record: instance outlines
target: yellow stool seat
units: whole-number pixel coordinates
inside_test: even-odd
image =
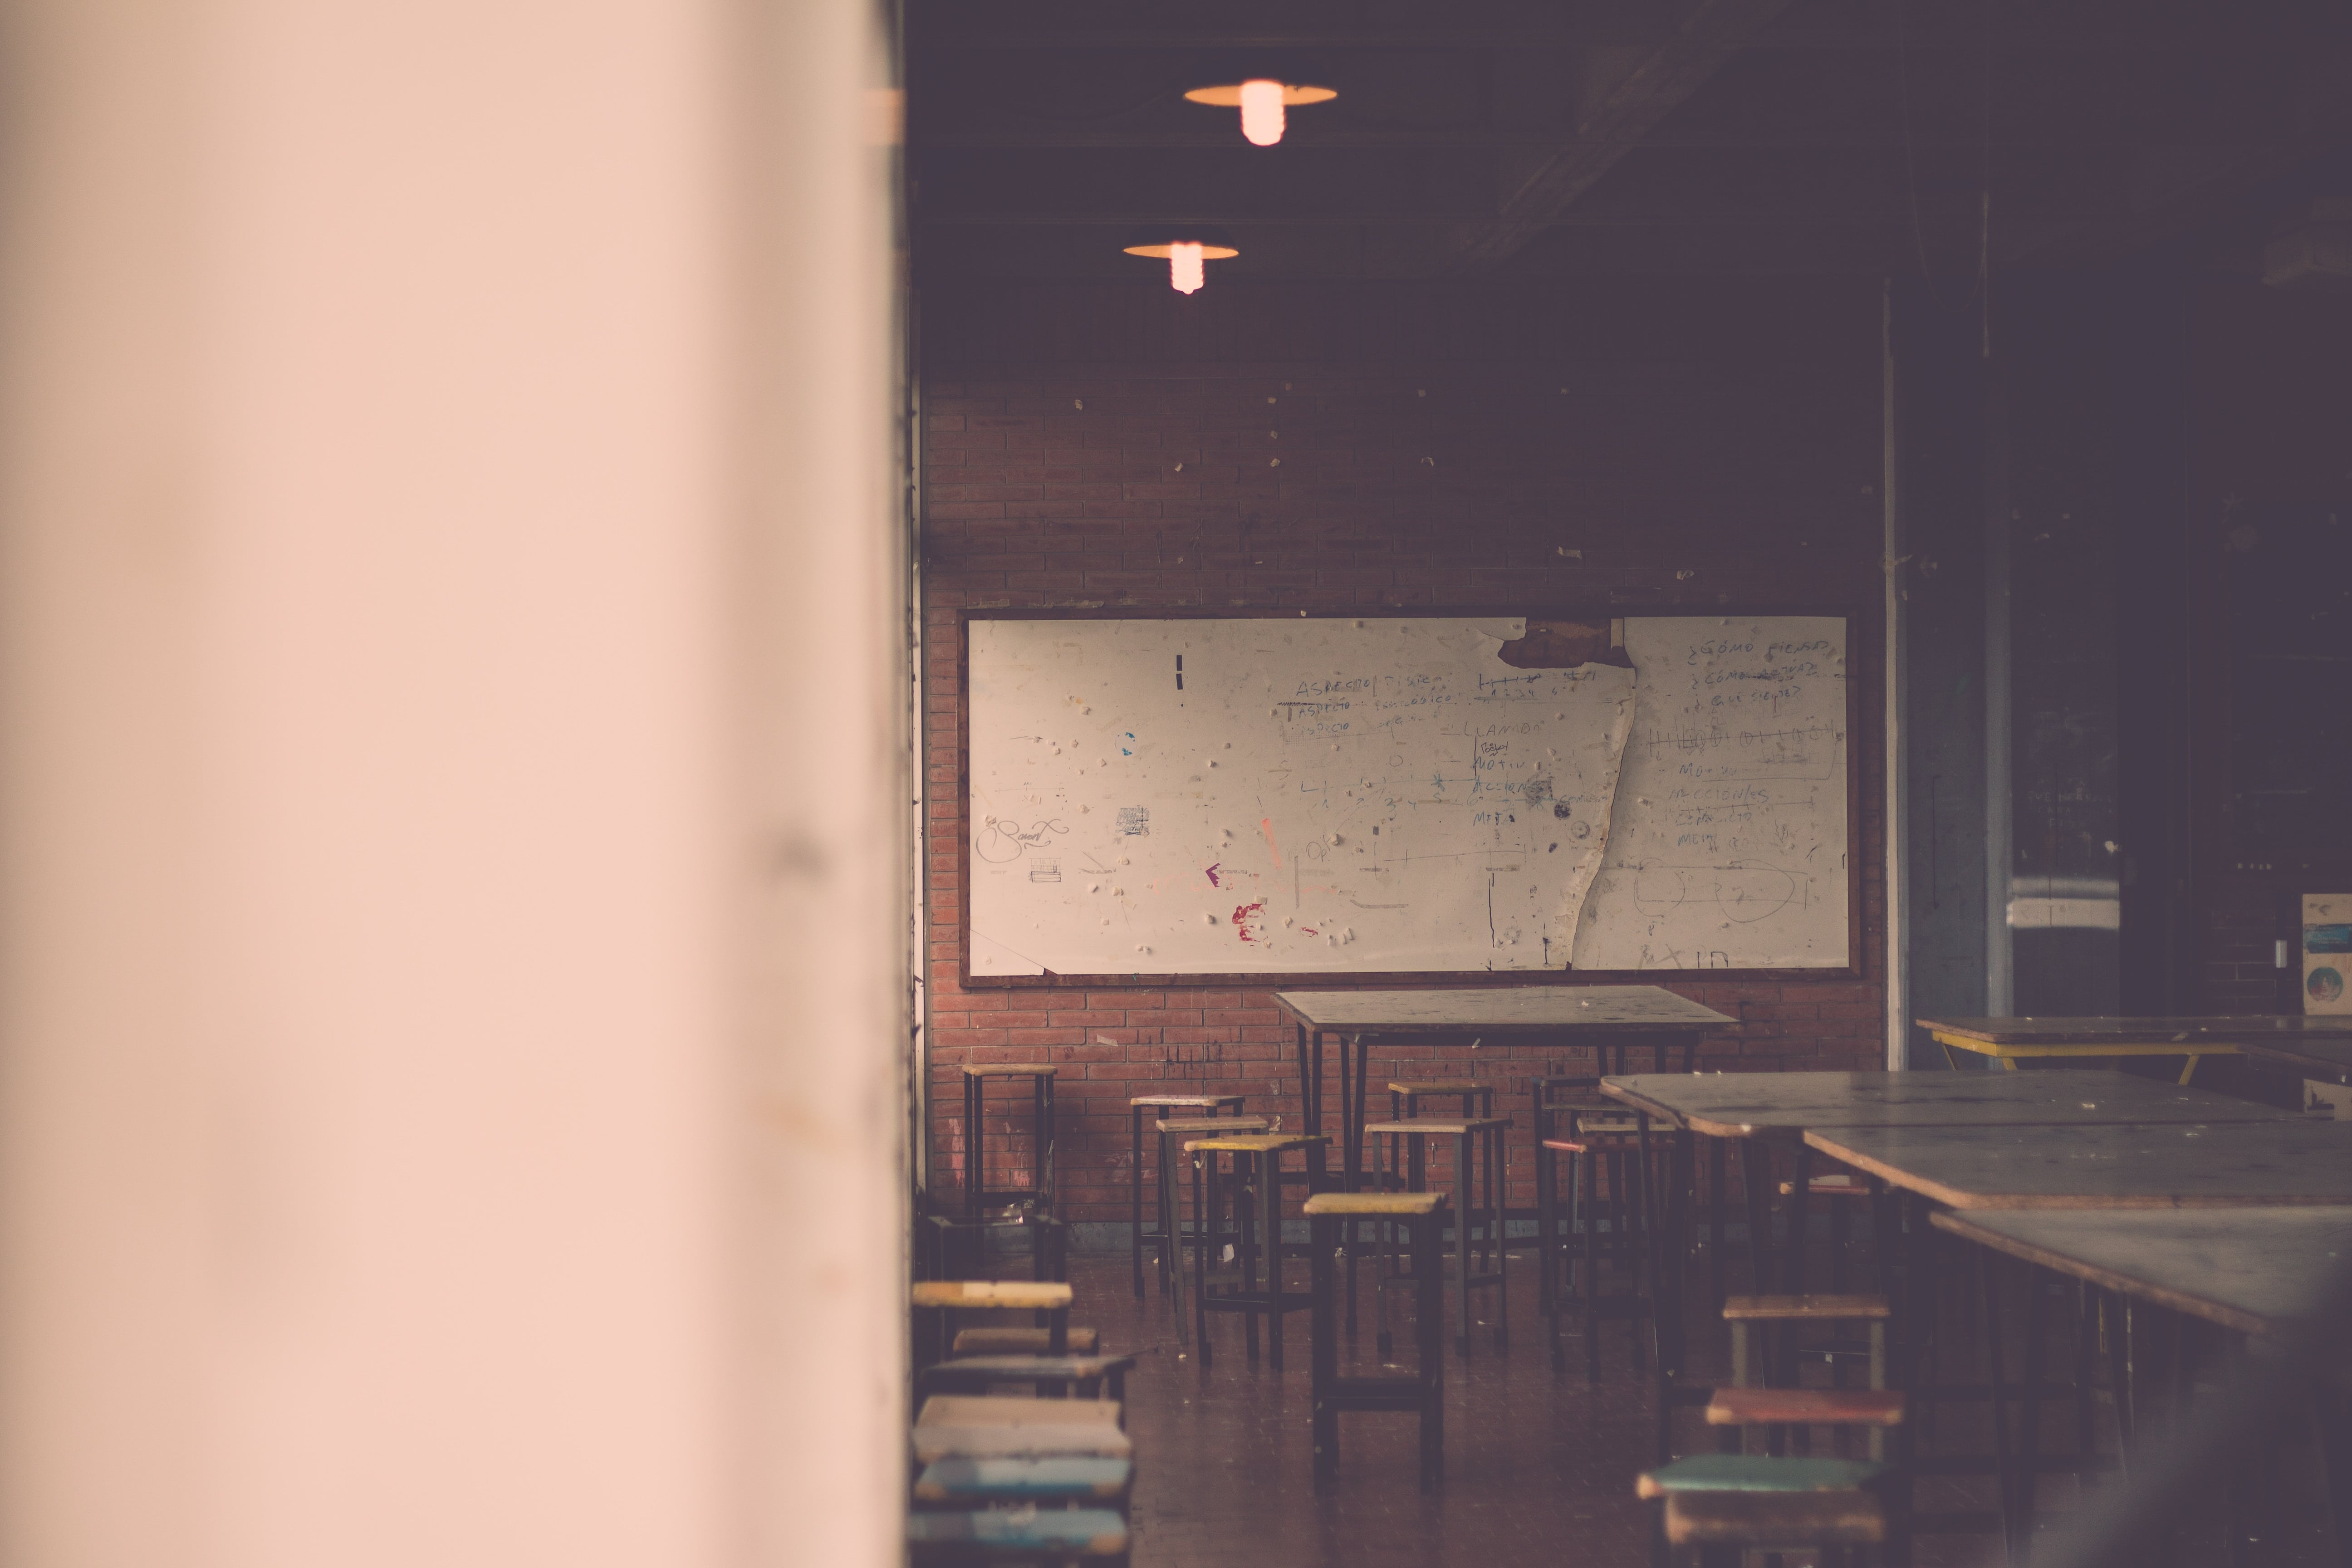
[[[1447,1206],[1448,1195],[1439,1192],[1362,1192],[1318,1194],[1307,1199],[1302,1209],[1308,1217],[1329,1216],[1427,1215]]]

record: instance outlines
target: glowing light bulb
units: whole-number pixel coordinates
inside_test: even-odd
[[[1203,255],[1204,247],[1202,243],[1179,241],[1171,245],[1169,254],[1171,284],[1173,289],[1188,295],[1200,289],[1204,282]]]
[[[1271,146],[1280,142],[1286,129],[1285,88],[1280,81],[1260,79],[1243,82],[1239,91],[1241,123],[1244,138],[1256,146]]]

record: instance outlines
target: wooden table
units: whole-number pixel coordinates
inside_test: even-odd
[[[2352,1035],[2337,1036],[2315,1030],[2294,1037],[2246,1042],[2242,1050],[2249,1058],[2263,1064],[2289,1069],[2300,1078],[2341,1085],[2352,1085]],[[2342,1019],[2314,1019],[2314,1023],[2346,1022]]]
[[[1449,1037],[1549,1041],[1565,1047],[1614,1050],[1614,1071],[1623,1072],[1625,1049],[1637,1043],[1652,1047],[1654,1067],[1664,1070],[1668,1051],[1681,1047],[1687,1054],[1706,1032],[1738,1027],[1739,1021],[1653,985],[1545,985],[1419,990],[1292,991],[1276,994],[1275,1002],[1295,1026],[1301,1071],[1304,1115],[1308,1132],[1320,1131],[1324,1035],[1339,1034],[1344,1173],[1348,1190],[1354,1190],[1360,1172],[1369,1045]],[[1352,1071],[1347,1047],[1355,1046]]]
[[[2113,1209],[1945,1211],[1932,1216],[1936,1227],[1999,1253],[2081,1282],[2102,1320],[2119,1445],[2127,1456],[2133,1447],[2138,1399],[2135,1370],[2147,1348],[2131,1312],[2117,1310],[2126,1298],[2251,1335],[2283,1336],[2301,1328],[2317,1329],[2331,1344],[2337,1337],[2315,1321],[2336,1302],[2352,1267],[2352,1214],[2337,1206],[2117,1211]],[[2336,1509],[2352,1508],[2352,1466],[2346,1463],[2352,1429],[2342,1419],[2343,1404],[2321,1367],[2314,1370],[2314,1410]],[[2030,1462],[2041,1425],[2040,1376],[2028,1374],[2022,1393],[2019,1446]],[[2031,1517],[2036,1476],[2030,1463],[2012,1466],[2018,1518]],[[1995,1338],[1994,1378],[2003,1377]],[[2178,1329],[2154,1336],[2160,1341],[2175,1340]]]
[[[1932,1216],[1936,1227],[2032,1264],[2244,1333],[2277,1334],[2314,1315],[2341,1270],[2352,1267],[2352,1214],[2328,1205],[2244,1209],[1946,1211]]]
[[[1790,1205],[1791,1290],[1803,1290],[1803,1252],[1792,1240],[1806,1234],[1809,1163],[1801,1135],[1810,1128],[2052,1126],[2300,1121],[2294,1114],[2189,1087],[2168,1085],[2117,1072],[2062,1069],[2032,1073],[1819,1072],[1622,1076],[1603,1079],[1602,1092],[1676,1130],[1718,1140],[1710,1149],[1714,1293],[1723,1296],[1724,1140],[1740,1140],[1755,1289],[1761,1294],[1772,1289],[1762,1240],[1769,1224],[1761,1141],[1795,1143],[1800,1152]]]
[[[2255,1016],[2238,1017],[1987,1017],[1914,1020],[1944,1047],[1948,1065],[1954,1065],[1951,1051],[1961,1050],[1992,1058],[2012,1071],[2027,1058],[2088,1058],[2179,1055],[2186,1058],[2179,1082],[2188,1084],[2200,1058],[2210,1055],[2237,1055],[2249,1045],[2286,1043],[2331,1037],[2352,1045],[2352,1016],[2310,1018],[2300,1016]]]
[[[2293,1119],[2264,1122],[2017,1127],[1857,1127],[1809,1129],[1804,1136],[1810,1147],[1931,1201],[1957,1209],[2063,1209],[2225,1208],[2273,1205],[2352,1205],[2352,1125]]]

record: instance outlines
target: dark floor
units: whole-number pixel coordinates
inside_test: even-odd
[[[1510,1350],[1498,1355],[1482,1334],[1471,1361],[1447,1363],[1446,1484],[1435,1496],[1417,1490],[1412,1416],[1360,1414],[1342,1417],[1340,1480],[1322,1496],[1310,1486],[1307,1314],[1291,1316],[1286,1372],[1244,1358],[1241,1319],[1212,1318],[1215,1352],[1211,1371],[1174,1342],[1168,1302],[1154,1290],[1134,1299],[1125,1255],[1082,1254],[1072,1260],[1076,1322],[1099,1326],[1106,1347],[1145,1352],[1129,1388],[1129,1427],[1136,1440],[1135,1562],[1142,1568],[1202,1565],[1564,1564],[1635,1568],[1648,1562],[1646,1510],[1632,1495],[1635,1477],[1648,1463],[1654,1434],[1651,1381],[1631,1371],[1626,1325],[1604,1325],[1603,1381],[1594,1389],[1583,1377],[1581,1339],[1570,1335],[1570,1372],[1550,1373],[1528,1247],[1513,1253]],[[2307,1495],[2298,1501],[2291,1462],[2284,1537],[2238,1561],[2283,1563],[2326,1561],[2326,1531]],[[1915,1560],[1925,1568],[1967,1568],[2000,1560],[1994,1539],[1984,1535],[1921,1538]],[[1990,1425],[1980,1407],[1946,1406],[1928,1451],[1990,1450]],[[1990,1510],[1990,1480],[1922,1482],[1921,1508]],[[2175,1532],[2174,1563],[2224,1563],[2219,1528],[2186,1527]],[[1979,1342],[1973,1300],[1958,1280],[1945,1331],[1954,1357]],[[1694,1357],[1703,1369],[1723,1353],[1723,1325],[1694,1320]],[[2056,1518],[2077,1500],[2074,1481],[2056,1476],[2042,1483],[2041,1509]],[[2066,1375],[2066,1300],[2053,1297],[2052,1376]],[[2074,1441],[2075,1413],[2071,1403],[2045,1422],[2045,1448],[2064,1451]],[[1678,1429],[1677,1452],[1711,1451],[1714,1438],[1689,1412]],[[2112,1452],[2112,1422],[2102,1394],[2093,1411],[2098,1447]],[[1369,1363],[1374,1343],[1368,1319],[1355,1351]],[[1290,1262],[1292,1288],[1304,1289],[1306,1265]]]

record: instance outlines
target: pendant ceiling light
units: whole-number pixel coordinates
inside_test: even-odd
[[[1136,231],[1123,248],[1127,254],[1169,260],[1171,286],[1178,291],[1189,295],[1200,289],[1205,281],[1203,261],[1235,258],[1239,253],[1225,230],[1202,226],[1160,226]]]
[[[1184,96],[1191,101],[1219,107],[1239,107],[1244,137],[1255,145],[1271,146],[1281,141],[1286,126],[1287,108],[1328,101],[1339,96],[1334,89],[1308,84],[1309,74],[1303,62],[1293,57],[1268,55],[1203,61],[1196,69],[1196,79],[1206,83],[1188,90]]]

